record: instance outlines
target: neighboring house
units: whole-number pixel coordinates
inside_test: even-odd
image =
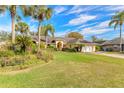
[[[103,51],[119,51],[120,49],[120,38],[115,38],[115,39],[107,41],[102,44],[102,47]],[[124,37],[122,40],[122,51],[124,51]]]
[[[78,51],[85,52],[95,52],[96,50],[95,45],[96,47],[96,44],[86,40],[80,39],[71,38],[63,37],[57,37],[53,38],[47,37],[47,44],[50,45],[54,45],[56,48],[59,47],[61,48],[62,51],[62,49],[67,47],[67,44],[73,45],[77,45],[77,47],[78,47],[79,50],[79,47],[78,45],[83,45],[82,46],[80,49],[82,49]],[[38,43],[38,39],[36,35],[35,37],[33,37],[34,42],[37,43]],[[41,41],[45,42],[46,40],[44,36],[41,36]]]

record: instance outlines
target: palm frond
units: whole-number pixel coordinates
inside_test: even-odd
[[[118,23],[118,20],[113,20],[109,22],[109,26],[111,26],[116,23]]]

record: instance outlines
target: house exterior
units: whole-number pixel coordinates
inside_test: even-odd
[[[52,45],[54,45],[57,49],[59,46],[60,50],[61,50],[68,47],[68,48],[71,48],[71,46],[67,47],[69,46],[66,45],[74,45],[76,46],[73,48],[77,48],[77,51],[84,52],[95,52],[96,50],[95,45],[96,47],[96,44],[92,42],[86,40],[80,39],[71,38],[63,37],[54,37],[56,38],[47,37],[47,38],[46,40],[44,36],[42,36],[41,39],[42,42],[46,42],[47,39],[47,46]],[[38,38],[37,37],[33,37],[34,42],[38,43]],[[80,49],[79,46],[79,45],[82,45]]]
[[[102,46],[103,51],[120,51],[120,42],[120,38],[115,38],[115,39],[107,41],[101,44]],[[124,51],[124,38],[122,38],[122,49],[121,50]]]

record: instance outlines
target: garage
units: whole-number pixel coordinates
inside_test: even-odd
[[[83,46],[81,52],[95,52],[95,46]]]

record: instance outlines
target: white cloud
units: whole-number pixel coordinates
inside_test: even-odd
[[[35,25],[31,25],[33,26],[30,26],[30,31],[37,32],[37,27]]]
[[[80,32],[85,35],[96,34],[94,35],[99,34],[100,34],[114,30],[112,28],[108,28],[108,24],[110,20],[108,20],[103,22],[102,22],[99,24],[95,26],[90,27],[82,29]]]
[[[99,28],[99,29],[108,27],[108,25],[110,21],[111,20],[107,20],[107,21],[102,22],[98,25],[93,28]]]
[[[124,5],[114,5],[112,6],[108,6],[102,7],[98,10],[103,11],[123,11],[124,9]]]
[[[81,7],[77,5],[78,6],[71,7],[73,8],[69,10],[68,13],[65,14],[68,14],[79,13],[83,11],[83,9],[81,9]]]
[[[118,6],[114,5],[116,6],[112,6],[108,7],[107,11],[108,10],[113,10],[120,11],[124,10],[124,5]]]
[[[6,31],[10,32],[11,30],[11,24],[7,25],[0,25],[0,31]]]
[[[85,24],[84,24],[78,27],[77,29],[79,29],[90,26],[96,25],[98,22],[93,22],[95,23]]]
[[[59,14],[67,10],[68,9],[64,6],[58,6],[54,8],[55,14]]]
[[[95,34],[100,34],[111,31],[113,30],[109,28],[99,29],[87,28],[83,29],[80,33],[82,33],[84,35],[88,35],[92,34],[97,35]]]
[[[37,22],[38,22],[38,21],[32,18],[31,17],[30,24]]]
[[[0,19],[2,17],[4,17],[5,13],[1,13],[0,15]]]
[[[96,18],[98,16],[92,15],[80,14],[82,15],[80,15],[76,18],[73,19],[68,22],[69,23],[65,25],[70,25],[75,26],[76,25],[80,25],[87,22]]]
[[[99,6],[85,6],[75,5],[77,6],[73,6],[66,14],[66,15],[71,14],[79,14],[83,12],[87,12],[93,10],[98,9]]]
[[[71,33],[71,29],[68,29],[64,31],[59,31],[55,32],[55,37],[61,37],[67,35],[70,31]]]

